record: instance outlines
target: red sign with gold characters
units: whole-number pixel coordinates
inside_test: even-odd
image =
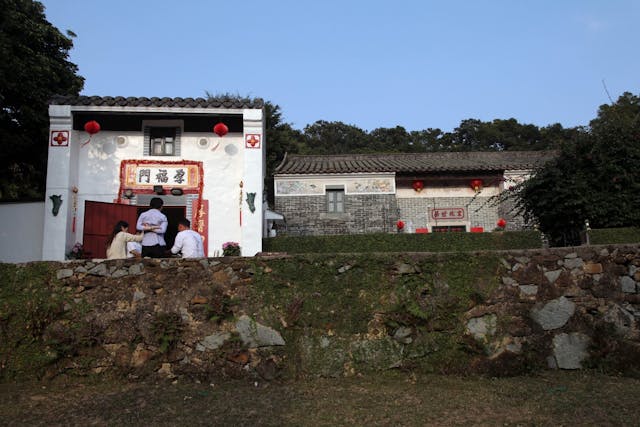
[[[438,221],[463,221],[467,219],[466,214],[465,208],[454,207],[452,208],[435,208],[429,209],[429,216],[431,220]]]
[[[192,207],[192,226],[191,228],[202,236],[205,256],[209,255],[208,254],[208,244],[207,240],[208,232],[208,212],[209,208],[208,201],[203,199],[200,204],[196,202],[198,201],[194,201]]]
[[[248,148],[260,148],[261,144],[261,135],[259,134],[247,134],[245,137],[245,147]]]
[[[69,131],[65,130],[61,131],[57,130],[53,130],[55,131],[51,131],[50,146],[61,147],[65,147],[69,146]]]

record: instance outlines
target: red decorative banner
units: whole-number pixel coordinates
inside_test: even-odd
[[[208,200],[197,200],[193,201],[192,208],[192,229],[197,232],[202,236],[203,240],[204,252],[206,258],[208,255],[208,213],[209,207]]]
[[[69,131],[65,130],[61,131],[55,130],[51,131],[50,146],[61,147],[65,147],[69,146]]]

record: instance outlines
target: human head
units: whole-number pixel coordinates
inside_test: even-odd
[[[123,220],[119,220],[115,225],[113,229],[111,234],[109,236],[106,241],[106,246],[109,247],[109,246],[117,234],[121,232],[121,231],[125,231],[126,232],[129,226],[128,222],[127,222]]]
[[[190,228],[190,222],[188,219],[184,218],[183,218],[178,221],[178,229],[181,231],[185,230]]]
[[[126,228],[127,230],[129,226],[128,222],[124,221],[125,220],[121,220],[116,223],[116,224],[113,231],[114,233],[115,234],[116,234],[121,231],[126,231]]]
[[[150,200],[150,206],[151,208],[160,210],[163,206],[164,203],[162,199],[158,197],[155,197]]]

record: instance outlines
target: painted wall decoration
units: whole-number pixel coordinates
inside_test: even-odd
[[[301,180],[286,180],[281,181],[276,181],[276,194],[281,195],[320,195],[324,194],[324,186],[317,184],[319,183],[305,181]]]
[[[247,134],[245,137],[245,147],[248,148],[260,148],[261,144],[261,135],[259,134]]]
[[[253,214],[255,211],[255,201],[256,193],[254,192],[248,192],[247,194],[246,201],[249,207],[249,209]]]
[[[69,131],[64,130],[62,131],[55,130],[51,131],[50,140],[50,146],[57,147],[69,147]]]
[[[374,178],[372,179],[361,179],[347,183],[346,194],[380,193],[394,194],[395,190],[394,181],[392,178]]]
[[[48,198],[50,198],[53,204],[52,211],[53,216],[57,216],[58,214],[63,201],[62,199],[62,195],[52,195]]]
[[[321,179],[277,180],[275,184],[277,196],[290,196],[294,195],[298,196],[307,195],[325,195],[325,185],[345,185],[345,194],[395,194],[395,184],[393,178],[355,178],[339,180],[334,178],[333,180]]]

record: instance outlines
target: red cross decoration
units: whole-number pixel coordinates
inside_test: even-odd
[[[51,135],[50,146],[59,147],[64,147],[69,146],[69,131],[51,131]]]
[[[261,139],[261,135],[259,134],[247,134],[245,138],[245,143],[246,141],[245,147],[248,148],[260,148]]]

